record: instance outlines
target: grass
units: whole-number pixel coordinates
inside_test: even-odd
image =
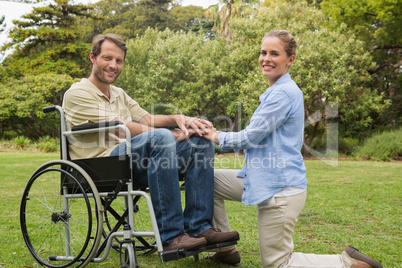
[[[300,252],[320,254],[340,254],[346,245],[353,245],[368,255],[378,260],[387,268],[402,267],[401,210],[402,164],[397,162],[347,161],[333,162],[314,160],[306,160],[309,185],[307,202],[296,226],[294,235],[295,251]],[[0,180],[1,184],[0,223],[0,267],[38,267],[25,246],[19,227],[19,206],[24,187],[29,177],[37,167],[50,160],[58,159],[57,153],[0,152]],[[248,207],[240,203],[228,202],[227,206],[232,228],[240,232],[241,238],[238,244],[238,249],[241,253],[242,261],[238,267],[260,267],[257,233],[257,211],[255,206]],[[163,267],[228,267],[223,265],[202,260],[195,262],[190,258],[166,263]],[[218,155],[216,163],[220,168],[241,168],[241,157]],[[139,256],[139,264],[143,267],[161,267],[159,257],[155,254],[147,257]],[[117,253],[111,252],[104,263],[92,264],[88,267],[119,267],[119,257]]]

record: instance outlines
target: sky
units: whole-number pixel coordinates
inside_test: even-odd
[[[21,16],[27,14],[31,12],[33,7],[37,7],[42,4],[35,4],[37,5],[12,2],[5,0],[0,0],[0,17],[4,15],[5,17],[5,21],[7,25],[6,30],[0,34],[0,46],[6,42],[7,38],[7,32],[13,27],[12,20],[17,20],[21,18]],[[206,8],[219,2],[219,0],[182,0],[182,5],[185,6],[191,5],[200,6]],[[93,3],[97,0],[76,0],[76,2],[87,3]],[[49,1],[46,2],[49,3]]]

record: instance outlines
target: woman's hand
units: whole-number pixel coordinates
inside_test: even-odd
[[[192,134],[196,134],[199,136],[203,136],[208,133],[210,132],[211,128],[214,128],[213,127],[212,123],[206,120],[198,118],[184,116],[182,115],[177,115],[176,119],[176,123],[179,128],[183,131],[185,135],[190,136],[190,134],[189,130],[193,130],[196,132]]]
[[[218,138],[219,134],[220,132],[221,134],[221,131],[217,131],[214,127],[212,127],[209,132],[203,135],[203,137],[214,142],[218,144],[219,142]]]

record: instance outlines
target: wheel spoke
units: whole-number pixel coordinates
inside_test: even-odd
[[[90,177],[78,165],[67,161],[59,160],[50,162],[37,169],[28,182],[22,199],[20,216],[21,227],[27,247],[35,259],[42,265],[50,267],[65,267],[70,266],[79,267],[88,264],[94,256],[101,239],[103,222],[102,218],[100,197]],[[64,195],[62,188],[65,185],[69,195]],[[61,258],[64,260],[55,260]]]

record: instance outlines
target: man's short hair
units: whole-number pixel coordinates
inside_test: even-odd
[[[99,55],[101,50],[101,46],[105,40],[108,40],[113,42],[120,48],[124,51],[124,60],[126,56],[127,48],[126,44],[124,41],[119,35],[111,33],[108,34],[104,35],[98,35],[93,38],[91,54],[93,54],[95,58]]]

